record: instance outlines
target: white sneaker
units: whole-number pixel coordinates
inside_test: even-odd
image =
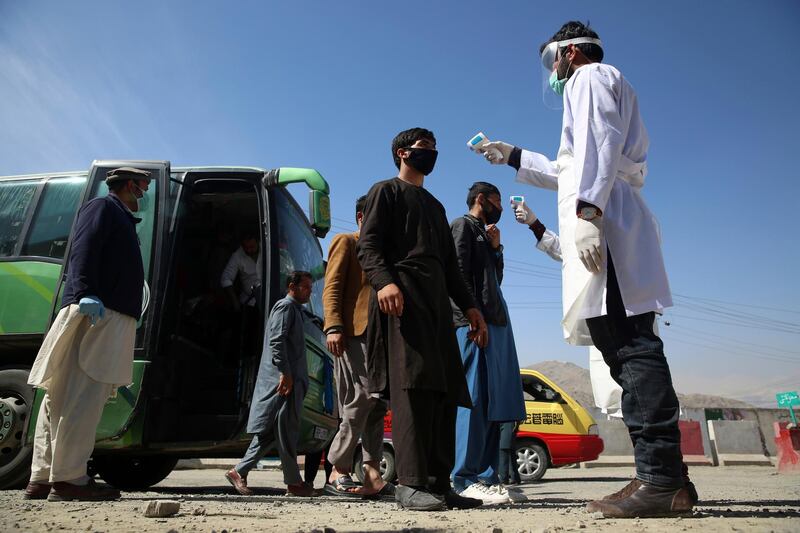
[[[489,487],[479,482],[478,483],[474,483],[459,493],[461,496],[478,499],[482,501],[484,505],[497,505],[511,503],[511,501],[507,494],[503,495],[495,491],[491,491]]]
[[[509,499],[510,503],[519,503],[523,502],[528,501],[528,498],[524,495],[517,489],[510,489],[506,487],[502,484],[497,484],[489,486],[484,485],[488,491],[496,493]]]

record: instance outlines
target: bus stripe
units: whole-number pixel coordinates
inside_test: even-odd
[[[15,277],[17,280],[31,289],[37,294],[47,301],[51,301],[53,297],[53,291],[49,289],[27,273],[21,269],[18,268],[10,263],[0,263],[0,270],[3,270]]]

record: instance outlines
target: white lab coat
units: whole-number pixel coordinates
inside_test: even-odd
[[[605,414],[611,417],[622,417],[621,404],[622,389],[611,377],[610,370],[601,353],[596,347],[590,345],[589,352],[589,364],[590,378],[595,405]],[[536,247],[558,262],[562,262],[561,248],[559,236],[553,232],[546,229],[542,237],[537,243]]]
[[[516,181],[558,191],[559,230],[563,260],[562,272],[563,330],[566,341],[575,345],[592,345],[585,319],[606,314],[606,264],[596,276],[587,271],[578,257],[574,238],[577,202],[581,199],[603,210],[603,238],[613,257],[621,294],[628,316],[654,311],[659,313],[673,304],[661,251],[659,225],[640,194],[647,173],[646,158],[649,141],[639,113],[636,93],[617,69],[609,65],[593,63],[579,67],[566,85],[561,142],[556,161],[552,162],[544,155],[523,150]]]

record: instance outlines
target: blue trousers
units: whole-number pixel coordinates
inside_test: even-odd
[[[456,427],[456,444],[454,468],[452,474],[454,491],[460,492],[472,484],[480,481],[489,484],[498,484],[497,472],[499,457],[500,422],[490,422],[488,411],[488,384],[485,353],[467,338],[468,327],[461,327],[456,330],[466,377],[473,405],[472,409],[459,407],[457,412]]]

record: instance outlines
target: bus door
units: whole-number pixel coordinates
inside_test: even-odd
[[[154,326],[154,308],[148,303],[158,297],[158,287],[153,281],[161,278],[158,256],[164,231],[164,217],[159,216],[165,209],[170,171],[170,162],[164,161],[105,160],[93,162],[89,171],[88,182],[81,201],[81,205],[96,197],[101,197],[109,194],[105,181],[107,172],[120,167],[132,167],[150,171],[152,180],[146,194],[149,200],[148,209],[135,215],[143,220],[137,225],[136,231],[139,239],[145,274],[142,313],[137,323],[133,369],[133,383],[118,389],[116,396],[108,401],[97,429],[96,438],[100,448],[116,448],[140,444],[141,432],[131,425],[140,406],[139,398],[152,344],[151,332]],[[32,440],[43,391],[38,389],[28,428],[27,439]],[[59,278],[58,295],[62,293],[65,280],[65,271],[67,264],[66,259]],[[55,316],[61,306],[60,295],[54,301],[51,317]],[[72,235],[64,257],[69,257]]]
[[[148,388],[148,404],[145,434],[147,443],[189,443],[193,446],[215,445],[236,439],[245,425],[262,345],[265,301],[268,284],[264,282],[269,255],[262,216],[263,191],[260,185],[261,172],[245,169],[209,169],[192,169],[174,176],[175,217],[169,233],[170,251],[165,259],[167,288],[159,307],[166,310],[160,323],[158,355],[152,359],[153,377]]]

